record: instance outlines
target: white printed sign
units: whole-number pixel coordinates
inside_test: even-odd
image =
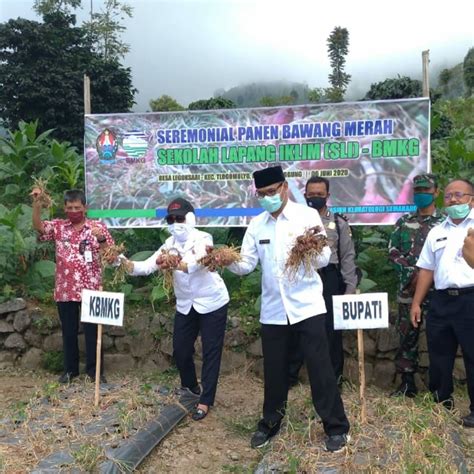
[[[366,294],[344,295],[337,295],[333,297],[334,329],[360,329],[387,328],[389,324],[388,297],[388,293],[364,293]]]
[[[124,294],[120,293],[88,290],[84,289],[82,293],[81,318],[81,322],[118,326],[123,326],[124,308]]]

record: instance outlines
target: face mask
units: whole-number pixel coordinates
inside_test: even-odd
[[[72,224],[76,224],[81,223],[84,219],[84,212],[82,211],[67,211],[66,214],[68,218]]]
[[[192,227],[187,224],[183,223],[173,223],[175,224],[168,225],[168,230],[173,237],[174,237],[177,242],[185,242],[190,232]]]
[[[418,209],[422,209],[427,207],[431,205],[433,203],[434,199],[434,198],[433,194],[429,193],[415,193],[414,196],[414,203]]]
[[[470,210],[470,208],[469,203],[466,203],[462,204],[458,204],[450,206],[445,208],[445,210],[449,217],[453,219],[463,219],[469,214]]]
[[[327,197],[322,197],[316,196],[314,197],[306,198],[307,205],[319,211],[321,209],[325,207],[327,202]]]
[[[270,213],[273,213],[277,211],[281,208],[282,204],[282,200],[280,194],[276,194],[275,196],[267,196],[258,199],[259,203],[264,209]]]

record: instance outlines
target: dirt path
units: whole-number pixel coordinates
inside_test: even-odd
[[[144,473],[187,473],[191,474],[203,472],[249,472],[258,462],[263,454],[251,449],[249,445],[250,435],[254,430],[256,421],[261,409],[263,391],[261,383],[253,377],[246,377],[244,373],[236,374],[222,377],[219,384],[215,406],[204,420],[196,423],[188,417],[154,450],[137,472]]]
[[[54,381],[57,377],[53,375],[49,375],[43,372],[36,373],[24,372],[16,372],[12,370],[7,371],[0,371],[0,413],[2,413],[16,403],[27,402],[43,384]]]

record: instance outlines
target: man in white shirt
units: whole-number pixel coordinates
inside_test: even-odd
[[[445,210],[448,216],[446,220],[432,229],[428,234],[417,264],[420,270],[411,308],[411,323],[416,327],[421,323],[421,304],[433,282],[435,287],[426,319],[426,332],[430,363],[429,370],[429,388],[436,400],[449,408],[453,408],[453,368],[458,346],[461,345],[466,371],[468,392],[470,399],[470,414],[462,419],[463,426],[474,428],[474,269],[470,267],[463,257],[462,248],[468,229],[474,226],[474,185],[467,180],[458,179],[450,182],[444,192]]]
[[[276,166],[257,171],[253,175],[259,203],[266,210],[251,221],[245,234],[241,249],[241,261],[228,266],[229,270],[240,275],[249,274],[260,262],[262,269],[262,291],[260,321],[264,366],[264,393],[263,416],[251,441],[251,447],[256,448],[264,446],[279,430],[286,407],[289,384],[289,364],[288,349],[292,336],[296,333],[303,351],[310,380],[313,404],[322,421],[326,435],[326,450],[333,452],[341,451],[347,443],[349,427],[331,363],[325,329],[326,308],[322,292],[322,282],[316,270],[328,264],[331,252],[327,245],[314,263],[314,273],[306,274],[302,265],[293,280],[288,278],[284,270],[288,254],[298,236],[302,235],[306,229],[317,226],[321,227],[321,233],[326,234],[317,210],[289,201],[289,190],[281,166]]]
[[[198,262],[200,258],[206,255],[206,247],[212,246],[212,235],[195,229],[196,220],[193,206],[186,200],[178,197],[169,204],[166,219],[171,235],[159,249],[145,261],[130,261],[133,265],[132,275],[148,275],[158,270],[170,268],[162,251],[171,251],[176,254],[178,267],[173,269],[173,285],[176,298],[176,311],[173,334],[173,355],[180,374],[181,385],[196,394],[200,393],[193,357],[194,353],[194,344],[199,333],[202,341],[203,361],[201,381],[202,389],[199,402],[192,417],[196,421],[203,419],[214,402],[220,367],[226,325],[229,296],[224,282],[218,273],[209,271]]]

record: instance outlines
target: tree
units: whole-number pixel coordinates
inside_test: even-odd
[[[265,96],[260,99],[260,105],[267,107],[286,105],[290,105],[295,103],[295,99],[294,97],[290,95],[291,96],[283,96],[279,97]]]
[[[232,100],[226,99],[222,97],[214,97],[216,98],[211,98],[207,100],[200,100],[190,103],[188,107],[189,110],[204,110],[221,109],[225,109],[236,108],[235,104]]]
[[[335,27],[327,39],[328,51],[332,73],[329,74],[329,81],[331,85],[331,90],[328,95],[334,101],[338,102],[342,101],[351,77],[352,76],[344,71],[345,63],[346,62],[345,57],[348,53],[349,39],[349,34],[347,28]]]
[[[122,67],[117,61],[104,61],[102,57],[93,51],[86,31],[82,28],[74,26],[75,20],[74,16],[57,12],[45,15],[42,23],[19,18],[0,25],[0,115],[11,129],[15,129],[20,121],[33,121],[39,118],[39,131],[54,129],[53,137],[71,142],[78,147],[82,147],[83,137],[83,115],[84,111],[83,94],[83,75],[88,74],[91,79],[92,113],[127,112],[134,103],[133,96],[136,91],[132,86],[130,69]]]
[[[150,107],[153,112],[179,111],[185,110],[183,106],[182,106],[173,98],[167,95],[163,95],[157,99],[151,100],[149,102]]]
[[[366,94],[363,100],[376,100],[391,99],[414,98],[423,96],[422,89],[422,83],[418,80],[414,80],[407,76],[399,77],[395,78],[391,78],[377,83],[372,83],[369,90]]]
[[[88,31],[95,50],[106,60],[117,60],[124,57],[129,50],[129,45],[120,40],[120,36],[127,28],[121,24],[127,17],[131,19],[133,8],[125,2],[117,0],[106,0],[103,8],[98,12],[93,12],[93,1],[91,0],[90,19],[81,25]],[[69,16],[76,9],[81,7],[81,0],[35,0],[34,9],[39,15],[44,16],[60,12]]]
[[[466,96],[469,97],[472,95],[474,87],[474,48],[470,48],[464,59],[463,64],[463,75],[464,81],[466,88]]]
[[[129,45],[120,40],[120,36],[127,28],[121,24],[127,17],[131,19],[133,9],[129,4],[115,0],[106,0],[104,7],[99,13],[91,13],[91,20],[83,23],[83,27],[90,31],[91,37],[96,50],[106,60],[112,59],[117,60],[124,57],[130,50]]]
[[[68,15],[72,13],[72,10],[74,10],[81,6],[81,0],[35,0],[33,8],[37,13],[41,16],[52,14],[59,12]]]

